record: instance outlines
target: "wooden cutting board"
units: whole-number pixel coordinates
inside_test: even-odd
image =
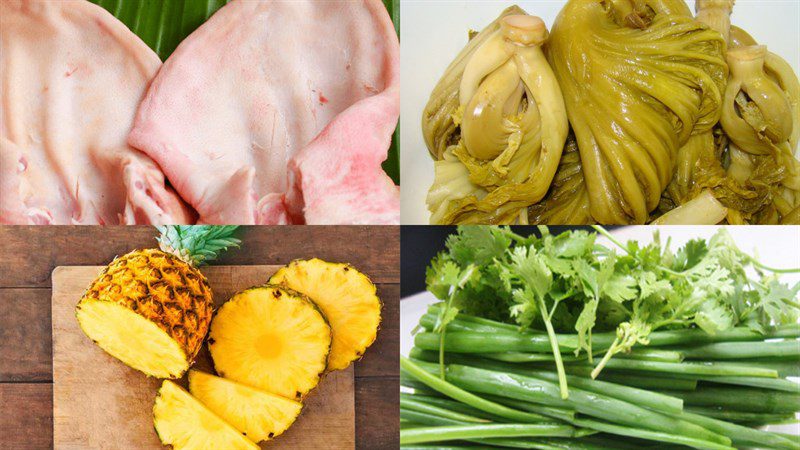
[[[75,306],[87,287],[103,268],[91,266],[65,266],[54,269],[52,291],[54,446],[55,450],[162,449],[153,427],[152,406],[161,380],[150,378],[116,360],[91,342],[80,329],[75,316]],[[297,421],[287,432],[270,442],[261,444],[264,449],[353,449],[355,445],[354,390],[353,366],[346,370],[329,374],[306,400],[303,411]],[[203,269],[213,290],[215,306],[219,306],[241,289],[264,283],[280,266],[210,266]],[[211,359],[204,344],[194,368],[212,372]],[[186,387],[185,376],[179,383]]]

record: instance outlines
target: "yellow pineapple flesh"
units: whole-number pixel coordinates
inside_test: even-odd
[[[254,442],[259,442],[271,439],[283,433],[292,425],[302,410],[302,403],[263,391],[223,378],[191,369],[189,373],[189,387],[191,394],[217,415],[237,429]]]
[[[177,378],[183,375],[196,357],[208,329],[212,313],[212,294],[206,278],[195,268],[174,255],[155,249],[145,249],[131,252],[114,260],[89,287],[77,306],[76,317],[84,333],[108,353],[133,368],[158,378]]]
[[[347,264],[327,262],[316,258],[309,260],[297,260],[280,269],[270,278],[269,282],[290,288],[306,295],[319,306],[327,318],[333,330],[333,342],[327,370],[341,370],[360,357],[376,338],[381,319],[381,303],[377,295],[375,286],[366,275]]]
[[[255,388],[291,399],[299,399],[316,386],[325,370],[331,343],[331,329],[322,313],[306,296],[290,290],[268,285],[248,289],[235,295],[219,309],[210,326],[209,347],[216,371],[221,376]]]
[[[182,388],[169,380],[165,380],[162,385],[157,395],[153,410],[155,429],[162,443],[176,450],[259,450],[258,446],[244,436],[232,426],[216,415]]]

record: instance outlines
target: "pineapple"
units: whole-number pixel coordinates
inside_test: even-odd
[[[202,262],[213,259],[218,251],[237,245],[239,241],[229,236],[236,227],[185,226],[181,227],[161,227],[160,249],[142,249],[133,251],[112,261],[89,287],[77,305],[76,316],[83,332],[104,350],[127,365],[148,375],[160,378],[180,378],[194,361],[206,335],[212,315],[212,292],[205,277],[197,268]]]
[[[327,262],[316,258],[309,260],[296,260],[278,271],[270,278],[269,283],[281,285],[305,294],[317,304],[326,316],[333,330],[333,341],[328,366],[329,371],[344,369],[361,356],[376,338],[381,319],[381,303],[376,294],[376,287],[367,276],[347,264]]]
[[[300,414],[302,407],[301,403],[243,385],[233,381],[195,370],[190,370],[189,375],[189,386],[190,392],[213,412],[239,430],[247,437],[256,443],[274,438],[287,430]]]
[[[267,285],[248,289],[236,294],[218,310],[211,324],[209,338],[209,348],[217,373],[221,376],[270,393],[293,399],[299,399],[316,386],[325,370],[331,344],[331,330],[325,317],[308,298],[297,292],[275,286]]]
[[[175,383],[165,380],[157,394],[153,411],[155,428],[161,442],[175,450],[259,450],[258,446],[241,434],[232,426],[209,410],[199,401]]]

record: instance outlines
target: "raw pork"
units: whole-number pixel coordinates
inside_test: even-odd
[[[136,111],[150,81],[161,65],[158,56],[120,22],[103,9],[84,0],[41,1],[25,0],[1,0],[0,5],[0,204],[0,223],[33,224],[186,223],[194,220],[194,214],[165,183],[164,176],[155,161],[125,143]]]
[[[128,142],[151,156],[163,169],[177,191],[198,212],[200,223],[399,223],[399,190],[381,169],[399,113],[399,44],[389,17],[380,0],[363,1],[235,1],[224,7],[180,45],[157,75],[140,108]]]

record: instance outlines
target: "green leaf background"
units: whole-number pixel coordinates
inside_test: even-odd
[[[183,39],[201,25],[230,0],[89,0],[107,10],[124,23],[165,61]],[[394,135],[388,156],[382,167],[398,185],[400,181],[399,168],[399,126]],[[399,0],[383,0],[392,19],[399,36]]]

